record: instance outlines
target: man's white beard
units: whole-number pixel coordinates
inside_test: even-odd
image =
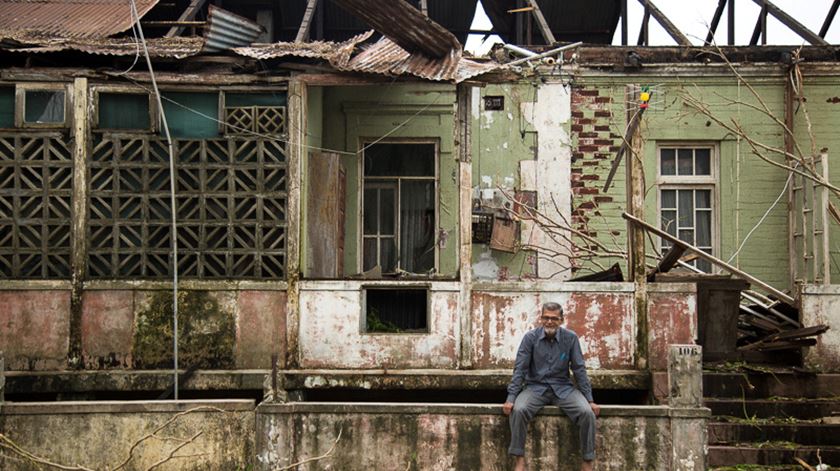
[[[550,328],[548,327],[544,327],[545,333],[548,336],[552,336],[556,334],[557,328],[555,327]]]

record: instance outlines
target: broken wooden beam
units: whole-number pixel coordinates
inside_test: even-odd
[[[648,282],[653,282],[657,273],[663,273],[667,272],[676,265],[685,251],[685,248],[677,245],[672,245],[668,251],[660,261],[653,271],[648,273],[647,278]]]
[[[714,43],[714,37],[725,7],[728,0],[720,0],[713,16],[705,42],[706,45],[710,45]]]
[[[623,212],[622,217],[658,236],[675,244],[681,245],[686,249],[696,254],[701,258],[732,273],[740,276],[751,283],[761,287],[778,298],[792,305],[795,304],[795,299],[761,280],[735,267],[722,260],[707,253],[702,250],[667,233],[630,214]]]
[[[297,33],[295,40],[295,42],[303,42],[309,38],[309,32],[313,15],[315,10],[317,6],[318,0],[308,0],[308,1],[301,24]]]
[[[681,46],[691,46],[691,43],[688,39],[652,2],[651,0],[639,0],[641,4],[642,4],[673,39]]]
[[[840,6],[840,0],[834,0],[831,6],[823,24],[818,34],[821,38],[825,38],[825,36],[832,23],[837,11]]]
[[[194,19],[206,0],[192,0],[188,6],[177,21],[179,22],[192,21]],[[175,26],[166,33],[165,37],[174,37],[179,35],[184,31],[184,26]]]
[[[537,0],[528,0],[530,5],[532,8],[532,15],[536,20],[540,29],[542,35],[547,45],[552,45],[556,43],[556,40],[543,14],[538,5]]]
[[[814,45],[828,46],[829,43],[789,15],[784,11],[772,3],[768,0],[752,0],[761,7],[766,9],[767,13],[773,16],[790,29],[809,42]]]

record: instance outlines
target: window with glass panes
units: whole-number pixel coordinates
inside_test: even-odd
[[[399,270],[414,273],[429,274],[435,267],[436,187],[436,143],[407,143],[387,142],[370,145],[364,149],[363,170],[363,215],[362,254],[363,270],[367,271],[379,266],[383,273],[393,273]]]
[[[710,254],[714,254],[714,212],[715,186],[714,163],[714,146],[662,146],[658,150],[659,211],[662,229],[674,236]],[[698,259],[691,263],[705,272],[711,271],[711,265],[706,261]],[[662,240],[663,249],[670,248],[670,242]]]

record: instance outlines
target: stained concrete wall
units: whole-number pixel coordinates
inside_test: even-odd
[[[507,453],[510,436],[508,421],[502,414],[499,405],[448,404],[366,404],[293,403],[281,405],[261,404],[257,410],[257,469],[269,470],[308,458],[324,455],[335,444],[334,452],[308,469],[367,470],[371,469],[416,470],[508,470],[512,463]],[[694,471],[705,470],[705,421],[709,411],[702,408],[672,409],[656,406],[603,406],[596,441],[598,470]],[[580,465],[579,443],[575,426],[556,407],[547,407],[531,423],[526,448],[532,470],[577,470]]]
[[[817,344],[812,347],[805,349],[804,362],[805,366],[809,367],[821,372],[840,372],[840,314],[840,285],[805,285],[800,288],[801,320],[804,326],[812,326],[824,324],[829,326],[829,330],[817,337]]]
[[[286,298],[285,285],[278,289],[267,289],[240,283],[221,283],[212,289],[181,289],[179,297],[179,317],[181,321],[181,365],[186,367],[196,363],[202,368],[248,369],[270,367],[272,354],[285,351],[285,322]],[[155,283],[121,283],[108,289],[89,289],[82,293],[80,330],[83,366],[88,370],[168,367],[171,363],[171,348],[172,292],[165,289],[154,289]],[[34,371],[61,370],[67,368],[71,313],[70,289],[35,289],[0,290],[0,348],[6,354],[7,370]],[[48,282],[58,287],[63,282]]]
[[[250,469],[254,452],[254,402],[246,400],[221,400],[223,401],[92,402],[4,403],[0,417],[0,431],[23,449],[42,458],[67,466],[83,466],[93,469],[113,469],[131,456],[124,470],[148,470],[155,462],[165,459],[184,440],[195,439],[173,454],[173,458],[155,469],[164,470],[241,470]],[[8,471],[28,471],[35,468],[32,464],[8,459],[8,451],[0,456],[0,469]],[[156,430],[158,437],[171,437],[167,441],[159,438],[141,439]]]

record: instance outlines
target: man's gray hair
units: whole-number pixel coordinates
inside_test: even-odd
[[[562,316],[563,312],[562,306],[558,303],[554,302],[547,302],[542,305],[542,312],[548,311],[555,312],[559,312]]]

